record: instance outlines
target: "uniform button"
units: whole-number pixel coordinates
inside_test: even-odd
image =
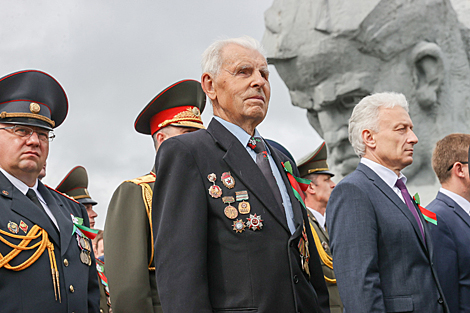
[[[443,304],[444,302],[442,298],[439,298],[438,301],[439,304]]]
[[[294,275],[293,280],[296,285],[299,281],[298,276],[296,275]]]
[[[67,259],[63,259],[65,260],[63,262],[66,267],[70,264],[69,263]]]
[[[74,289],[73,284],[72,286],[71,284],[69,288],[70,292],[74,293]]]
[[[100,313],[104,313],[103,309],[100,309]]]

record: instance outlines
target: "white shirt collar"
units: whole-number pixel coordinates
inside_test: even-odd
[[[466,199],[455,193],[441,187],[439,191],[444,194],[451,198],[454,201],[468,214],[470,215],[470,202],[466,200]]]
[[[388,185],[393,189],[395,186],[397,179],[401,179],[404,183],[406,186],[407,178],[401,173],[401,171],[399,176],[397,176],[395,172],[384,166],[369,159],[362,157],[360,161],[363,164],[367,166],[372,170]]]
[[[225,120],[217,116],[212,117],[219,122],[237,138],[244,147],[247,147],[248,143],[251,138],[251,135],[250,135],[244,130],[239,126]],[[254,137],[261,137],[261,136],[256,128],[255,130]]]
[[[326,217],[319,212],[309,207],[307,207],[313,215],[319,224],[322,228],[324,231],[325,229],[325,225]]]
[[[38,194],[37,187],[38,189],[38,180],[36,179],[35,185],[32,187],[27,186],[26,184],[17,178],[10,174],[2,168],[0,168],[0,170],[13,185],[18,189],[19,189],[25,196],[30,187],[32,189]]]

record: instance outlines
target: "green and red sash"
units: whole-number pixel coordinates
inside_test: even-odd
[[[437,225],[437,215],[429,210],[428,210],[420,205],[420,199],[418,193],[416,193],[413,197],[413,199],[418,206],[423,216],[426,221],[435,225]]]
[[[305,203],[305,196],[303,192],[307,189],[311,181],[307,179],[296,177],[293,175],[292,166],[289,161],[284,162],[281,162],[282,165],[287,174],[288,178],[294,194],[295,196],[302,205],[305,209],[306,208]]]

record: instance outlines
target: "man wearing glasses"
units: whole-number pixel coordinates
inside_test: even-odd
[[[99,292],[95,264],[91,244],[92,233],[87,232],[89,224],[85,208],[75,201],[43,185],[37,178],[47,159],[50,142],[55,136],[52,130],[63,122],[67,114],[68,104],[65,92],[57,81],[48,74],[33,69],[10,74],[0,79],[0,268],[0,302],[4,312],[99,312]]]
[[[442,186],[434,200],[426,207],[436,214],[436,223],[430,224],[431,235],[434,247],[434,262],[442,289],[451,313],[470,312],[470,269],[468,265],[470,261],[470,215],[470,180],[468,168],[468,152],[470,144],[470,134],[451,134],[438,141],[432,156],[432,166]]]

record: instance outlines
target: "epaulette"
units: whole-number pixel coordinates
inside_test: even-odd
[[[49,186],[44,184],[44,186],[51,190],[52,191],[54,191],[60,195],[65,197],[75,202],[76,203],[80,204],[80,202],[79,202],[73,198],[64,193],[61,192]]]
[[[137,185],[141,185],[143,183],[151,183],[155,182],[156,178],[156,176],[152,171],[151,173],[137,178],[125,181],[126,182],[131,182]]]

